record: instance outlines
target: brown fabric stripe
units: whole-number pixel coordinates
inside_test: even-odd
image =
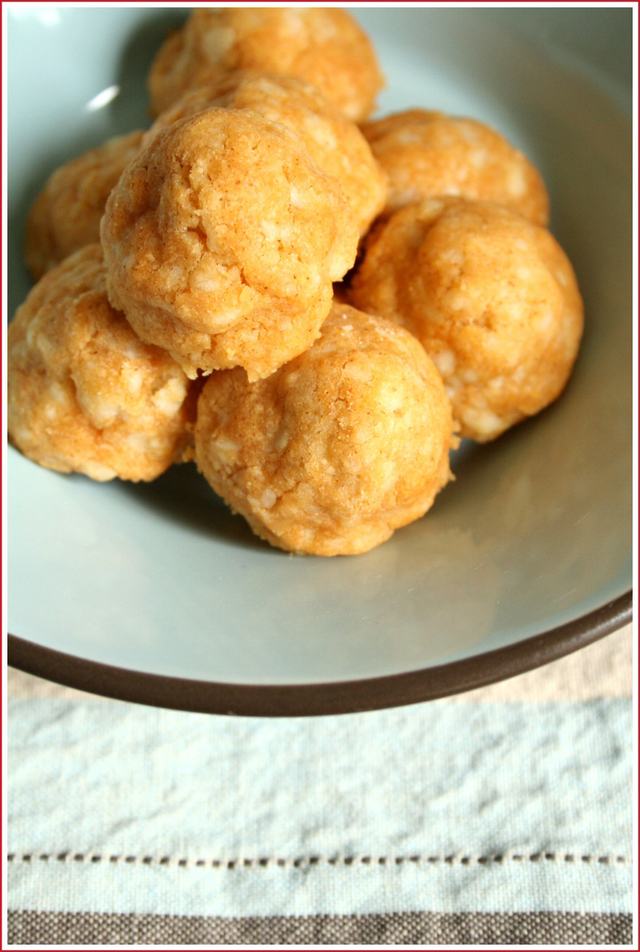
[[[355,916],[322,915],[295,917],[234,918],[157,915],[66,913],[27,911],[8,911],[8,937],[10,945],[108,945],[112,944],[135,945],[288,945],[292,944],[435,945],[493,944],[516,945],[544,944],[591,945],[623,945],[632,943],[632,916],[628,914],[596,914],[544,912],[528,913],[401,913]]]

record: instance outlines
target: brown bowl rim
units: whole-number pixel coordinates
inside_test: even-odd
[[[413,704],[461,693],[492,683],[504,680],[546,664],[586,646],[630,622],[632,615],[632,590],[569,622],[507,646],[448,663],[402,673],[365,679],[305,684],[267,685],[216,682],[152,674],[93,661],[43,646],[13,634],[8,635],[8,664],[30,674],[73,688],[114,699],[163,708],[204,713],[261,717],[314,716],[353,713]]]

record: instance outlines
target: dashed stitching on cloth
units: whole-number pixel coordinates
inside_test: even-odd
[[[604,855],[561,852],[539,852],[529,853],[509,852],[481,855],[456,854],[440,855],[419,854],[390,856],[362,855],[339,855],[327,856],[313,855],[289,858],[267,856],[255,858],[210,859],[168,856],[86,853],[66,851],[57,853],[8,853],[7,860],[12,863],[53,862],[91,864],[103,863],[154,866],[200,867],[219,869],[258,869],[271,867],[290,868],[304,868],[321,865],[340,866],[380,865],[399,866],[404,864],[462,866],[503,864],[512,862],[521,863],[542,863],[546,862],[576,864],[630,865],[629,857],[621,855]]]

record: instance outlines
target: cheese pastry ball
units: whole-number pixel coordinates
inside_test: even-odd
[[[32,206],[27,220],[25,258],[32,275],[37,279],[77,249],[99,240],[99,226],[107,198],[128,163],[140,149],[144,132],[137,131],[116,137],[66,163],[54,171]]]
[[[239,68],[297,77],[313,85],[350,120],[361,121],[373,110],[376,97],[384,83],[372,44],[357,23],[345,10],[321,8],[235,8],[193,10],[183,28],[169,37],[155,57],[149,77],[152,110],[156,115],[170,106],[188,89],[214,81],[223,73]]]
[[[303,142],[310,156],[321,171],[335,178],[342,189],[362,235],[384,206],[386,198],[386,178],[358,127],[340,113],[313,87],[299,79],[238,70],[220,77],[209,85],[189,91],[175,104],[159,116],[151,130],[151,135],[175,122],[214,106],[253,110],[272,122],[283,124]]]
[[[360,232],[335,181],[320,171],[291,131],[249,110],[213,108],[176,123],[154,136],[126,169],[108,201],[101,228],[111,304],[124,313],[141,340],[166,348],[191,378],[198,371],[243,366],[251,380],[264,377],[310,346],[330,308],[333,280],[339,280],[354,262]]]
[[[559,396],[567,381],[576,358],[583,327],[583,305],[571,264],[551,233],[500,205],[452,199],[432,199],[401,209],[371,234],[363,261],[352,282],[349,292],[351,303],[394,320],[409,329],[420,340],[442,374],[462,435],[480,442],[491,440],[519,421],[540,411]]]
[[[389,191],[386,211],[390,212],[418,200],[443,195],[448,195],[495,202],[509,207],[538,224],[547,225],[549,213],[549,200],[544,183],[539,173],[524,155],[493,129],[473,119],[452,117],[439,112],[413,109],[364,124],[363,131],[377,159],[389,177]]]
[[[196,464],[215,491],[246,518],[255,533],[273,545],[294,552],[327,556],[363,553],[388,539],[396,529],[422,516],[430,508],[437,493],[450,479],[449,452],[453,440],[450,405],[437,370],[414,337],[396,325],[341,304],[335,304],[314,346],[268,378],[251,385],[240,369],[216,374],[208,379],[199,398],[195,434]]]
[[[167,353],[139,342],[124,317],[108,305],[101,248],[95,243],[77,251],[39,281],[17,312],[8,333],[8,427],[11,440],[23,454],[41,465],[60,472],[79,472],[101,482],[118,477],[129,480],[153,480],[180,458],[188,443],[188,380]]]

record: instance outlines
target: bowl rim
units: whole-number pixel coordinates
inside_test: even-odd
[[[622,595],[569,622],[507,646],[449,663],[396,674],[356,680],[300,684],[264,685],[207,681],[148,673],[93,661],[43,646],[13,634],[8,634],[8,664],[25,672],[72,688],[118,700],[162,708],[202,713],[262,717],[293,717],[347,714],[413,704],[461,693],[515,676],[546,664],[586,646],[629,623],[632,617],[632,589]]]

